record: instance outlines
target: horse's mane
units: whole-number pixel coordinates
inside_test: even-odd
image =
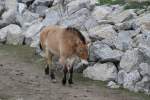
[[[73,27],[67,27],[66,30],[71,32],[78,36],[83,43],[86,44],[86,42],[85,38],[79,30]]]

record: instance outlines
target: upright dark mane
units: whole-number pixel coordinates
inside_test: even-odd
[[[81,40],[85,45],[86,43],[86,42],[85,38],[79,30],[73,27],[67,27],[66,30],[71,32],[77,35]]]

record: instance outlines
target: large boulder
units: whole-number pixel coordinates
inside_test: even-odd
[[[19,14],[23,14],[23,13],[27,8],[26,4],[22,3],[18,3],[18,10]]]
[[[112,21],[116,23],[119,23],[127,21],[136,17],[136,14],[133,9],[128,9],[130,10],[126,10],[120,13],[110,14],[107,18],[107,19]]]
[[[39,8],[46,7],[51,7],[53,5],[53,1],[55,0],[35,0],[32,4],[32,10],[34,11],[38,11],[36,10],[39,6],[43,6]],[[40,8],[39,10],[41,10]]]
[[[118,50],[112,50],[108,45],[104,44],[103,45],[100,41],[96,41],[96,43],[95,41],[91,47],[90,45],[90,55],[89,59],[92,61],[94,61],[98,60],[106,62],[107,61],[112,62],[116,62],[120,61],[121,57],[123,54],[124,53]]]
[[[116,35],[117,35],[116,31],[114,30],[112,25],[106,24],[102,25],[101,25],[88,29],[89,33],[89,35],[91,38],[95,38],[101,40],[106,38],[110,38]]]
[[[24,40],[24,34],[23,36],[22,31],[20,27],[16,25],[10,24],[10,25],[6,27],[8,28],[7,35],[7,44],[20,45],[22,45]]]
[[[116,48],[124,51],[132,48],[132,44],[133,42],[129,32],[127,31],[122,31],[120,32],[119,32],[117,37],[116,38],[114,42],[114,44]]]
[[[146,76],[145,75],[141,81],[136,83],[135,88],[136,93],[137,91],[144,92],[149,95],[150,93],[150,77]]]
[[[96,20],[96,21],[100,22],[99,21],[106,18],[110,13],[112,9],[111,7],[105,6],[95,6],[94,11],[93,9],[92,15]]]
[[[18,14],[20,15],[17,15],[17,21],[21,26],[22,27],[24,28],[22,29],[26,29],[37,20],[38,20],[39,16],[39,14],[34,13],[28,10],[25,10],[23,14],[22,15]]]
[[[140,73],[142,76],[146,76],[146,75],[150,77],[150,65],[146,63],[141,63],[139,66]]]
[[[112,63],[106,63],[102,64],[100,63],[96,63],[93,67],[89,67],[83,71],[84,78],[85,77],[87,77],[94,80],[108,81],[112,80],[116,80],[117,74],[117,70],[114,64]]]
[[[34,42],[35,44],[36,39],[38,42],[39,38],[36,38],[36,37],[44,26],[43,25],[43,24],[39,22],[40,23],[36,23],[32,25],[23,33],[25,37],[25,44],[30,45],[32,44],[32,46]]]
[[[81,0],[83,1],[79,0],[73,0],[66,5],[67,11],[69,15],[74,13],[83,8],[86,8],[90,10],[91,9],[95,6],[92,6],[96,4],[96,0]]]
[[[139,51],[142,53],[143,53],[144,56],[150,58],[150,47],[148,45],[144,44],[142,44],[140,43],[138,47],[139,47]]]
[[[8,26],[1,29],[0,32],[0,41],[2,42],[6,42],[8,44],[14,44],[12,45],[22,44],[24,39],[24,36],[23,35],[20,27],[16,25],[12,24],[8,25]]]
[[[59,7],[57,6],[55,6],[50,9],[46,10],[45,15],[46,13],[46,16],[42,23],[43,23],[44,26],[53,25],[59,24],[57,23],[61,20],[60,13],[62,12],[59,12]]]
[[[16,23],[17,8],[17,0],[6,0],[2,2],[6,5],[2,6],[5,8],[3,9],[2,10],[1,17],[2,21],[0,23],[0,28],[4,27],[12,23]]]
[[[136,47],[135,49],[131,50],[127,50],[125,53],[122,57],[120,63],[120,69],[122,69],[126,71],[127,72],[129,72],[133,70],[138,69],[139,64],[142,62],[143,58],[141,54],[140,53]]]
[[[149,22],[150,24],[150,14],[148,13],[144,13],[146,14],[143,14],[136,19],[135,19],[133,24],[133,28],[136,29],[139,27],[141,28],[141,32],[145,34],[146,33],[150,33],[150,27],[149,29],[150,25]]]
[[[67,26],[77,27],[75,28],[85,31],[84,23],[87,21],[89,14],[90,16],[90,12],[87,8],[83,8],[81,9],[75,13],[70,16],[66,16],[61,19],[60,24],[60,25],[68,27]]]
[[[126,75],[124,79],[123,87],[128,89],[132,91],[135,91],[135,86],[137,82],[141,80],[141,78],[140,73],[136,70],[133,71],[127,74]]]

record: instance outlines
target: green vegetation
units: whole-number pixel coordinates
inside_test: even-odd
[[[97,5],[102,5],[107,4],[108,5],[112,5],[116,4],[125,5],[124,8],[127,9],[146,9],[149,5],[150,7],[150,1],[140,2],[142,3],[134,2],[125,2],[125,0],[98,0],[99,4]]]
[[[102,5],[107,4],[111,5],[116,4],[125,4],[125,0],[98,0],[99,4]]]

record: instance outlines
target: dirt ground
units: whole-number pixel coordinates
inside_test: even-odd
[[[89,80],[82,77],[81,75],[75,74],[75,84],[71,86],[68,85],[64,86],[61,85],[60,78],[61,75],[58,75],[57,78],[58,82],[54,84],[55,83],[52,83],[49,76],[45,76],[44,73],[44,63],[43,59],[38,56],[34,55],[34,50],[28,47],[24,46],[6,46],[0,45],[0,100],[150,100],[150,97],[143,94],[132,93],[126,90],[120,89],[111,89],[107,88],[105,83],[103,82],[98,82]]]

